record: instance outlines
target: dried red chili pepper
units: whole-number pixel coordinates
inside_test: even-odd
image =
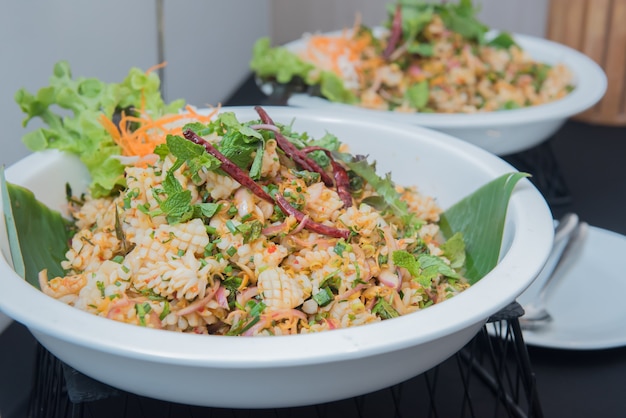
[[[396,48],[399,41],[400,41],[402,34],[402,17],[401,6],[399,3],[396,8],[391,28],[391,32],[389,36],[388,43],[383,53],[383,59],[388,60]]]
[[[333,187],[333,180],[317,163],[296,147],[283,135],[279,132],[273,130],[277,144],[283,151],[290,158],[298,165],[305,170],[319,173],[321,179],[327,187]],[[261,106],[254,107],[264,124],[275,125],[271,118]]]
[[[285,214],[293,216],[299,222],[303,223],[304,228],[317,233],[337,238],[349,239],[350,231],[329,226],[313,221],[304,214],[292,206],[283,196],[276,192],[275,199],[277,204]]]
[[[301,149],[305,153],[309,153],[315,151],[322,151],[327,155],[331,163],[335,183],[337,192],[345,207],[351,207],[353,203],[350,191],[349,177],[344,167],[335,161],[330,150],[317,146],[312,146]]]
[[[321,224],[311,220],[305,215],[289,204],[286,200],[280,193],[276,193],[274,199],[266,192],[240,168],[215,148],[212,144],[200,137],[191,130],[186,130],[182,133],[186,139],[204,147],[207,152],[217,158],[221,163],[220,168],[241,184],[259,197],[272,203],[276,203],[285,214],[293,216],[308,230],[332,237],[348,239],[351,231],[336,228]]]
[[[194,132],[190,130],[185,130],[183,133],[184,137],[188,140],[204,147],[207,152],[217,158],[221,163],[220,168],[242,185],[247,188],[259,197],[271,203],[274,203],[274,199],[266,192],[240,168],[215,148],[212,144],[200,137]]]

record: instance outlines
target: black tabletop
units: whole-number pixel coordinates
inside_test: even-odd
[[[519,169],[533,174],[533,180],[548,201],[556,219],[569,210],[578,213],[580,218],[595,226],[626,235],[626,171],[623,166],[626,153],[626,127],[600,126],[569,120],[554,136],[540,146],[522,153],[503,157]],[[528,346],[531,370],[535,374],[539,401],[545,417],[626,417],[626,347],[600,350],[585,350],[581,351],[553,349]],[[31,390],[36,373],[37,342],[21,324],[13,323],[0,337],[0,407],[0,417],[24,417],[31,399]],[[249,77],[225,104],[230,105],[248,105],[264,103],[266,99]],[[389,410],[389,416],[399,416],[398,411]]]

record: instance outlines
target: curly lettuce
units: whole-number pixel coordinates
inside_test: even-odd
[[[340,77],[331,71],[321,70],[314,65],[303,60],[285,47],[272,47],[268,37],[258,39],[253,48],[252,58],[250,62],[250,68],[260,79],[276,81],[280,84],[290,84],[298,80],[309,86],[319,87],[322,96],[332,101],[352,104],[357,102],[357,97],[350,89],[346,88]]]
[[[141,109],[153,117],[157,117],[169,113],[177,112],[185,103],[181,100],[175,101],[168,105],[164,103],[160,90],[160,80],[156,73],[147,73],[137,68],[132,68],[122,83],[106,83],[94,78],[73,78],[68,62],[62,61],[55,65],[49,86],[40,89],[37,93],[33,94],[22,88],[15,95],[15,100],[26,116],[22,123],[25,128],[32,119],[39,118],[44,122],[45,126],[23,135],[22,141],[31,151],[41,151],[47,149],[55,149],[76,154],[87,167],[92,177],[91,192],[96,197],[109,195],[125,184],[123,173],[124,167],[116,157],[121,154],[121,149],[100,122],[102,114],[111,120],[117,112],[124,110]]]

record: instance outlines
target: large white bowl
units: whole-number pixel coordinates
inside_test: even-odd
[[[472,338],[490,315],[507,305],[526,289],[546,261],[553,239],[552,216],[542,196],[528,180],[521,180],[510,201],[500,264],[474,286],[456,297],[413,314],[375,324],[308,335],[265,337],[236,337],[192,335],[138,327],[91,315],[48,297],[16,275],[7,261],[6,249],[0,261],[0,310],[27,326],[36,338],[57,357],[85,374],[123,390],[146,396],[187,404],[222,407],[255,408],[292,406],[319,403],[363,394],[396,384],[429,369],[452,355]],[[267,107],[268,114],[276,121],[287,123],[294,121],[294,129],[319,136],[329,131],[351,146],[352,152],[366,154],[376,159],[381,173],[391,171],[400,184],[417,184],[423,192],[436,196],[443,207],[447,207],[499,175],[513,171],[512,167],[495,156],[467,143],[440,133],[404,124],[385,124],[312,110]],[[62,208],[65,201],[65,183],[69,181],[74,191],[84,188],[87,182],[85,169],[76,158],[56,152],[32,154],[6,170],[7,180],[30,188],[40,200],[53,208]],[[240,120],[257,119],[252,108],[222,108],[235,111]],[[0,238],[6,242],[6,233],[3,229]]]
[[[584,54],[567,46],[544,39],[525,35],[515,34],[513,39],[537,61],[550,64],[562,63],[568,67],[573,74],[575,90],[562,99],[551,103],[525,108],[502,111],[466,114],[406,113],[368,109],[346,104],[334,103],[322,98],[303,94],[294,94],[288,101],[289,105],[308,108],[327,108],[333,112],[340,112],[363,118],[381,117],[389,121],[415,124],[438,130],[467,141],[498,155],[507,155],[528,149],[546,140],[562,126],[568,118],[588,109],[598,102],[604,96],[607,86],[606,75],[600,66]],[[296,52],[304,48],[305,42],[302,38],[284,45],[287,49]],[[382,33],[382,28],[376,28],[376,33]],[[492,36],[496,33],[492,32],[487,36]]]

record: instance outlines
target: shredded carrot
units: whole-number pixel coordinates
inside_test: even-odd
[[[164,62],[155,65],[151,67],[145,71],[146,74],[150,74],[152,72],[160,69],[163,68],[167,65],[167,61],[162,61]]]
[[[344,75],[342,69],[341,58],[353,63],[358,63],[354,68],[357,72],[361,72],[363,66],[368,62],[364,58],[364,52],[372,43],[371,36],[365,35],[358,35],[359,20],[358,16],[351,36],[345,29],[340,36],[330,36],[318,34],[311,36],[304,53],[306,58],[310,61],[318,63],[321,67],[329,70],[341,76]]]
[[[204,123],[210,122],[212,118],[218,111],[219,107],[214,109],[207,115],[198,114],[191,106],[187,106],[185,113],[165,115],[157,119],[153,119],[140,110],[140,116],[134,116],[122,113],[118,127],[103,114],[100,118],[100,122],[122,150],[122,155],[127,156],[138,156],[142,157],[153,152],[156,146],[165,142],[165,139],[168,134],[177,135],[181,135],[184,124],[191,121],[196,121]],[[133,130],[129,128],[131,124],[140,126]]]
[[[145,111],[144,96],[142,100],[139,116],[128,115],[123,111],[118,126],[103,113],[100,117],[100,122],[116,143],[121,149],[123,156],[136,156],[143,157],[152,153],[157,145],[164,143],[168,134],[181,135],[184,124],[193,121],[208,123],[219,110],[219,106],[206,115],[200,114],[192,107],[187,105],[184,113],[166,115],[153,120]],[[146,74],[166,64],[162,63],[149,69]],[[131,124],[138,128],[130,130]]]
[[[200,114],[192,107],[187,104],[185,113],[164,115],[154,120],[145,110],[145,97],[142,93],[140,107],[138,111],[138,116],[128,115],[123,111],[118,125],[105,115],[101,115],[99,121],[120,148],[123,156],[133,156],[144,157],[152,153],[157,145],[164,143],[168,134],[181,135],[183,126],[187,123],[193,121],[208,123],[219,110],[219,106],[206,115]],[[146,75],[167,65],[166,61],[149,68],[146,72]],[[145,163],[148,159],[140,159],[138,164]],[[131,125],[137,128],[130,129]]]

